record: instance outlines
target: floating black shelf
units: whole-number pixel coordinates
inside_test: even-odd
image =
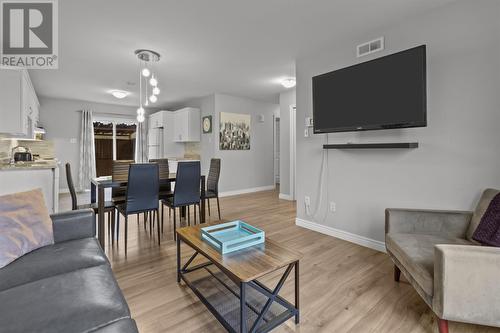
[[[356,143],[334,144],[327,144],[323,145],[323,149],[411,149],[418,148],[418,142],[404,142],[402,143]]]

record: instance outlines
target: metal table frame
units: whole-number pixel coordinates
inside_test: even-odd
[[[208,262],[189,267],[198,254],[203,255],[184,241],[184,243],[191,247],[195,252],[183,266],[181,262],[181,237],[177,236],[177,283],[184,281],[186,284],[224,327],[229,332],[234,333],[238,333],[225,319],[217,310],[189,280],[185,275],[191,272],[202,269],[206,270],[210,274],[236,297],[240,299],[240,333],[261,333],[268,332],[286,321],[292,317],[295,317],[295,324],[299,324],[300,320],[299,307],[299,260],[292,263],[287,266],[285,271],[274,289],[272,290],[260,282],[256,280],[248,282],[234,281],[239,287],[239,294],[234,292],[235,291],[214,274],[208,267],[215,264],[210,259],[204,256]],[[295,277],[295,304],[292,304],[278,294],[282,288],[292,269],[294,269]],[[261,311],[246,302],[246,291],[249,286],[266,297],[267,301]],[[270,321],[266,322],[264,326],[259,327],[260,324],[273,303],[277,302],[287,310]],[[247,307],[257,315],[257,318],[251,327],[247,329]],[[226,274],[230,279],[230,276]]]

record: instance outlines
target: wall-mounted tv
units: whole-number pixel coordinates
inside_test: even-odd
[[[414,48],[355,65],[316,76],[312,78],[314,130],[315,134],[325,133],[413,127],[423,127],[427,126],[426,113],[426,46],[422,45]]]

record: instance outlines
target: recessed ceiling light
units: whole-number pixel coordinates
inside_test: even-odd
[[[296,82],[295,78],[286,78],[281,81],[281,84],[286,88],[290,88],[295,87],[296,83]]]
[[[130,94],[130,92],[121,90],[112,90],[108,92],[114,96],[114,97],[118,99],[122,99],[126,97]]]

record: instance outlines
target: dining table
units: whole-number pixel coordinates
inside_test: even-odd
[[[102,248],[105,249],[105,215],[104,211],[105,195],[105,188],[112,188],[127,187],[127,181],[119,180],[113,180],[111,176],[102,176],[100,177],[91,178],[91,203],[97,202],[98,206],[97,219],[97,233],[98,240]],[[169,173],[168,177],[164,177],[159,180],[160,185],[171,183],[176,181],[176,173]],[[200,180],[200,198],[205,198],[205,175],[201,175]],[[200,223],[205,223],[205,200],[200,199],[201,203],[200,216]],[[185,216],[185,206],[181,211],[181,216]]]

